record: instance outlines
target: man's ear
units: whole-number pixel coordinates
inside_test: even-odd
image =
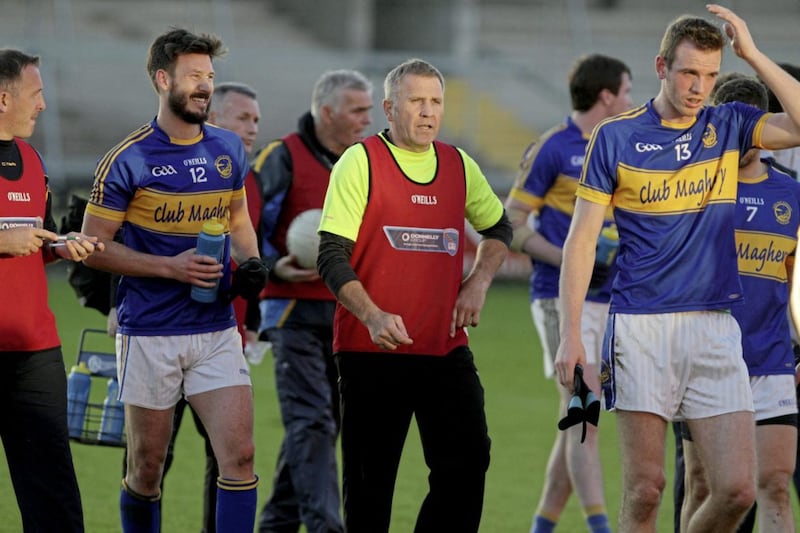
[[[156,83],[158,87],[161,91],[167,91],[170,86],[170,80],[169,75],[166,70],[161,69],[156,72]]]
[[[11,98],[12,98],[11,94],[7,91],[0,91],[0,112],[6,112],[10,103]]]
[[[334,115],[334,111],[331,106],[326,104],[321,107],[319,111],[320,119],[324,122],[322,123],[330,124],[333,120]]]
[[[382,101],[382,105],[384,113],[388,120],[391,121],[391,119],[392,113],[391,115],[392,107],[392,103],[389,99],[385,99]]]
[[[603,105],[608,106],[612,100],[615,95],[608,89],[602,89],[599,94],[598,97],[603,104]]]
[[[663,57],[659,55],[655,60],[655,67],[657,75],[659,80],[662,80],[666,78],[666,74],[668,69],[666,62]]]

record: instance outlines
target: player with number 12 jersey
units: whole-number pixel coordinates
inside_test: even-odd
[[[87,212],[98,217],[122,222],[123,244],[145,253],[162,256],[173,256],[196,246],[197,236],[206,220],[217,217],[225,227],[226,239],[222,263],[226,266],[219,284],[221,295],[228,291],[230,276],[230,247],[229,224],[231,200],[245,197],[244,180],[249,168],[243,144],[236,133],[204,123],[198,137],[188,141],[172,139],[153,120],[129,135],[99,161]],[[231,305],[221,298],[210,304],[201,304],[188,297],[192,285],[172,279],[122,276],[118,291],[119,333],[126,335],[181,335],[217,331],[236,325]]]

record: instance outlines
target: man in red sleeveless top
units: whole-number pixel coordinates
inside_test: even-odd
[[[332,167],[346,148],[363,138],[369,124],[372,105],[372,85],[361,73],[350,70],[333,70],[321,75],[313,89],[310,110],[299,119],[297,131],[269,144],[256,156],[253,166],[262,177],[266,202],[262,217],[262,255],[272,270],[261,304],[262,330],[274,347],[276,386],[285,434],[279,454],[272,492],[259,517],[259,532],[297,531],[302,523],[310,533],[337,533],[342,531],[335,447],[339,426],[337,376],[332,353],[333,321],[335,298],[322,281],[315,268],[302,268],[287,250],[286,235],[290,223],[300,212],[322,207]]]
[[[104,246],[95,238],[72,232],[61,246],[58,240],[44,164],[38,152],[22,139],[32,136],[38,114],[45,109],[38,58],[13,49],[2,49],[0,53],[0,278],[4,284],[0,296],[4,309],[0,323],[0,356],[4,370],[0,376],[0,432],[25,531],[47,531],[80,532],[84,529],[81,500],[68,439],[66,381],[63,358],[55,320],[49,307],[45,264],[60,259],[81,261]]]
[[[334,351],[340,376],[345,526],[349,533],[388,531],[397,468],[412,416],[416,417],[429,475],[429,492],[422,505],[415,532],[478,531],[490,445],[485,415],[483,391],[468,343],[466,327],[478,325],[487,290],[496,271],[506,257],[512,231],[503,207],[474,160],[456,147],[436,141],[444,110],[444,78],[432,64],[413,58],[394,68],[385,78],[383,109],[390,128],[346,150],[333,169],[323,209],[318,269],[338,301],[334,322]],[[472,270],[463,277],[464,216],[482,236]]]

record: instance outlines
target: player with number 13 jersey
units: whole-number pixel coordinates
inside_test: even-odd
[[[703,108],[688,126],[663,120],[654,109],[651,102],[599,124],[587,148],[586,162],[576,195],[595,203],[613,205],[621,238],[617,262],[619,270],[612,287],[611,313],[641,314],[726,309],[743,298],[738,275],[734,234],[734,216],[739,159],[750,147],[761,146],[760,133],[767,114],[753,107],[738,103]],[[687,235],[687,239],[675,239],[674,235]]]

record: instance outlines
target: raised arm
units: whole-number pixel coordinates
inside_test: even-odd
[[[757,48],[745,21],[728,8],[715,4],[707,4],[708,11],[725,21],[724,29],[731,41],[731,46],[735,54],[747,62],[759,77],[775,95],[785,111],[768,117],[762,133],[763,148],[774,150],[800,146],[800,83]]]

